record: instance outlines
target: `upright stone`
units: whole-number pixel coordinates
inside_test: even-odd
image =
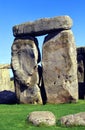
[[[79,99],[85,99],[85,47],[78,47],[77,50],[77,65],[78,69],[77,67],[78,80],[79,94]]]
[[[78,70],[78,82],[82,83],[85,82],[85,57],[84,59],[85,55],[85,47],[80,47],[78,48],[77,49],[77,56]]]
[[[12,84],[11,86],[10,74],[10,70],[9,69],[11,68],[9,64],[0,64],[0,91],[9,90],[7,91],[11,90],[9,91],[14,91],[14,85]]]
[[[40,90],[38,86],[39,81],[38,70],[38,66],[37,64],[40,60],[40,56],[38,52],[39,52],[37,39],[32,37],[23,37],[21,38],[17,38],[15,39],[13,44],[12,47],[12,69],[14,74],[15,88],[17,97],[19,102],[22,103],[32,103],[34,104],[39,103],[41,104],[42,102],[41,97]]]
[[[42,67],[43,65],[43,78],[45,90],[46,90],[47,100],[48,103],[63,103],[72,102],[76,102],[78,98],[78,89],[77,72],[77,67],[76,54],[76,50],[74,38],[73,34],[71,30],[66,30],[62,31],[59,31],[55,33],[49,35],[45,37],[45,40],[43,46]]]

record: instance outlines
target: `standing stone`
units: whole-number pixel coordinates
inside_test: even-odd
[[[78,82],[82,83],[85,82],[85,58],[84,60],[85,54],[85,47],[80,47],[78,48],[77,49],[77,56],[78,70]]]
[[[10,77],[10,68],[11,68],[9,64],[0,64],[0,91],[8,90],[9,91],[13,91],[14,93],[14,86],[11,82]]]
[[[16,37],[12,47],[12,67],[14,75],[15,87],[18,100],[23,103],[42,103],[41,96],[42,94],[42,99],[44,99],[45,101],[42,101],[45,103],[47,99],[47,102],[52,103],[63,103],[68,102],[77,101],[78,97],[78,93],[77,72],[76,51],[76,49],[74,39],[71,29],[72,25],[72,19],[68,16],[61,16],[57,17],[51,18],[46,18],[34,21],[35,22],[28,22],[23,24],[17,25],[13,27],[13,35]],[[43,34],[48,34],[45,39],[43,47],[43,57],[42,64],[43,68],[42,73],[43,71],[43,76],[42,78],[41,70],[38,66],[39,61],[40,57],[38,45],[37,40],[36,41],[35,36],[45,35]],[[40,91],[39,86],[42,85],[41,90],[41,94],[40,96]],[[38,74],[38,69],[40,73]],[[39,77],[40,74],[40,79]]]
[[[85,55],[85,47],[78,47],[77,50],[77,68],[78,80],[78,84],[79,90],[78,88],[79,92],[79,99],[85,99],[85,57],[84,59]]]
[[[40,92],[40,90],[38,86],[39,81],[38,70],[38,66],[37,64],[40,60],[40,56],[38,52],[39,52],[37,39],[32,37],[24,37],[20,38],[17,38],[15,39],[13,44],[12,47],[12,59],[11,64],[12,62],[12,68],[14,75],[15,88],[17,97],[19,102],[22,103],[32,103],[34,104],[39,103],[41,104],[42,102]]]
[[[77,67],[76,54],[76,50],[74,38],[73,34],[71,30],[65,30],[63,31],[57,31],[56,33],[50,34],[49,35],[45,37],[45,40],[43,46],[43,54],[42,58],[43,74],[44,86],[46,91],[47,101],[49,103],[62,103],[73,102],[77,101],[78,97],[78,89],[77,72]]]
[[[82,55],[78,55],[77,57],[78,65],[78,82],[82,82],[83,84],[84,80],[84,57]]]

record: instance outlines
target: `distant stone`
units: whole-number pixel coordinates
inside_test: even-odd
[[[0,64],[0,69],[11,69],[11,65],[9,64]]]
[[[8,90],[9,91],[13,91],[14,93],[14,84],[11,84],[10,76],[10,72],[11,66],[8,64],[0,64],[0,91]]]
[[[19,103],[30,103],[35,104],[39,103],[41,104],[42,102],[40,93],[40,89],[38,85],[39,81],[38,68],[38,63],[40,60],[39,51],[38,46],[37,39],[32,37],[22,37],[24,38],[15,39],[13,44],[12,47],[12,61],[11,59],[12,68],[14,76],[15,88],[17,97],[19,101]]]
[[[84,99],[85,101],[85,82],[79,82],[78,85],[79,99]]]
[[[59,30],[70,29],[72,26],[72,19],[68,16],[58,16],[60,17],[49,18],[45,18],[38,20],[37,20],[33,22],[29,22],[14,26],[13,29],[13,33],[15,37],[25,35],[29,35],[27,34],[34,36],[38,36],[43,35],[48,33],[53,32],[57,30]]]
[[[77,66],[76,53],[76,49],[75,42],[73,34],[71,30],[66,30],[51,34],[50,34],[45,38],[43,46],[42,64],[43,70],[43,78],[44,86],[46,91],[47,101],[49,103],[59,103],[76,102],[78,99],[78,89],[77,72]]]
[[[61,124],[67,126],[85,126],[85,112],[81,112],[79,113],[65,116],[60,119]]]
[[[78,47],[77,50],[77,57],[78,71],[78,82],[80,83],[84,83],[85,81],[85,57],[84,59],[85,55],[85,47]]]
[[[33,125],[37,126],[42,125],[51,126],[56,124],[56,119],[53,113],[49,111],[36,111],[34,112],[33,112],[29,114],[27,119],[29,124],[30,121]]]
[[[0,94],[0,104],[16,104],[17,102],[16,94],[15,93],[10,91],[4,90],[5,91],[1,91]]]
[[[85,99],[85,46],[81,47],[78,47],[77,50],[77,68],[78,80],[78,84],[79,90],[78,88],[79,92],[79,99]]]
[[[82,56],[81,54],[77,56],[78,66],[78,82],[82,82],[83,84],[84,80],[84,74],[85,76],[84,72],[84,68],[85,70],[84,65],[84,59],[83,54]]]
[[[85,46],[81,46],[83,47],[78,47],[77,49],[77,53],[80,54],[84,54],[85,52]]]

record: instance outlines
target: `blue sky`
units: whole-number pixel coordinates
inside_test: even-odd
[[[11,59],[11,47],[14,39],[12,31],[12,28],[14,25],[29,21],[34,21],[34,20],[46,17],[51,17],[65,15],[69,15],[73,20],[73,25],[72,30],[74,34],[76,43],[76,46],[85,46],[85,37],[84,39],[85,31],[85,0],[0,0],[0,64],[5,63],[10,63]],[[39,37],[38,39],[39,41],[39,43],[40,49],[43,42],[43,37]]]

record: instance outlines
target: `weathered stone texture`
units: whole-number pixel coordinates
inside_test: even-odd
[[[76,50],[74,38],[73,34],[71,30],[66,30],[58,32],[51,34],[50,34],[47,36],[46,37],[43,46],[42,67],[43,65],[43,79],[46,92],[47,98],[47,102],[50,103],[63,103],[68,102],[77,101],[78,97],[78,90],[77,73],[77,67],[76,54]]]
[[[37,20],[33,22],[29,22],[19,25],[14,26],[13,29],[13,33],[15,37],[24,35],[28,35],[29,33],[29,35],[38,36],[49,33],[50,32],[54,32],[56,30],[70,29],[72,26],[72,19],[68,16],[58,16],[60,17],[49,18],[45,18],[38,20]]]
[[[15,40],[12,46],[12,67],[14,75],[15,86],[17,97],[19,101],[19,102],[24,103],[42,103],[40,92],[40,90],[38,86],[39,80],[38,71],[38,67],[37,63],[41,60],[39,59],[40,57],[38,51],[39,51],[38,46],[37,40],[36,38],[28,37],[23,37],[25,38],[21,38],[15,39]]]
[[[31,112],[28,116],[27,121],[28,119],[28,124],[30,121],[33,125],[37,126],[42,125],[51,126],[56,124],[56,119],[53,113],[49,111],[34,111],[36,112]]]
[[[41,103],[43,98],[43,103],[46,103],[46,101],[50,103],[59,103],[72,102],[77,101],[78,97],[78,91],[77,72],[76,51],[75,43],[73,34],[71,30],[69,30],[72,26],[72,19],[68,16],[61,16],[57,17],[51,18],[46,18],[34,21],[35,22],[30,22],[19,25],[14,26],[13,29],[13,33],[15,37],[16,37],[12,46],[12,68],[14,75],[15,88],[17,97],[20,103]],[[37,66],[40,61],[40,51],[39,51],[37,39],[36,40],[35,36],[45,35],[43,34],[49,34],[45,37],[43,47],[43,56],[42,63],[43,69]],[[40,85],[41,87],[41,94],[40,91]],[[41,100],[41,96],[42,94],[42,98]]]
[[[85,112],[80,112],[80,113],[68,115],[61,118],[60,121],[62,125],[69,126],[85,126]]]

